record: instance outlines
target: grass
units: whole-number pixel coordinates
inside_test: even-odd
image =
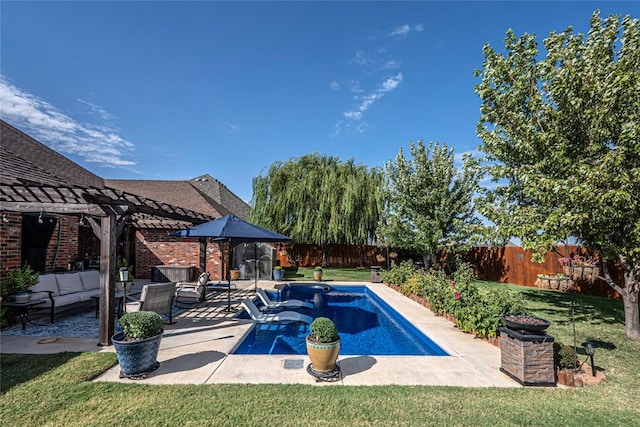
[[[371,279],[371,268],[338,268],[324,267],[322,281],[360,281],[369,282]],[[298,267],[297,271],[293,271],[285,270],[284,280],[293,281],[315,281],[313,271],[313,267]]]
[[[598,343],[595,359],[596,366],[607,374],[607,382],[597,386],[578,388],[541,388],[531,387],[516,389],[409,386],[371,386],[347,387],[336,385],[321,387],[301,385],[172,385],[152,386],[139,383],[93,383],[89,380],[116,363],[115,354],[81,353],[65,353],[53,355],[23,355],[1,354],[0,405],[3,426],[46,425],[178,425],[182,426],[221,425],[377,425],[536,426],[540,425],[585,426],[638,426],[640,411],[637,398],[640,393],[640,342],[628,340],[624,334],[622,302],[584,295],[575,295],[574,306],[578,344],[589,339]],[[571,320],[571,296],[557,292],[482,282],[480,286],[495,286],[523,293],[533,314],[552,321],[549,332],[557,340],[571,344],[573,340],[573,324]]]

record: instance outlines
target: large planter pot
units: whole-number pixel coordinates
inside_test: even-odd
[[[314,278],[316,281],[320,281],[322,280],[323,272],[321,271],[314,271]]]
[[[318,343],[311,341],[307,336],[306,341],[307,352],[311,362],[314,371],[321,372],[330,372],[335,369],[340,347],[340,339],[330,343]]]
[[[273,270],[273,276],[274,280],[279,281],[283,280],[284,276],[284,270]]]
[[[159,365],[157,359],[162,333],[150,338],[142,340],[124,341],[124,332],[120,332],[112,336],[112,342],[114,346],[121,369],[120,378],[131,377],[135,377],[144,378],[146,374],[156,369]]]
[[[515,330],[522,330],[534,333],[542,333],[550,326],[550,322],[544,319],[529,315],[509,314],[503,316],[501,320],[506,327]]]
[[[230,270],[230,279],[233,280],[239,280],[240,276],[240,270],[234,269],[232,270]]]

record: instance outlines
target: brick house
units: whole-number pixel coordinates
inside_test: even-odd
[[[249,213],[249,206],[220,182],[207,174],[187,181],[105,180],[54,151],[8,123],[0,120],[0,206],[2,217],[0,224],[0,278],[5,277],[7,271],[18,267],[26,261],[35,269],[43,273],[100,265],[100,239],[95,233],[95,216],[89,211],[81,209],[86,205],[83,197],[107,199],[107,204],[120,205],[115,200],[126,196],[132,203],[128,210],[119,215],[122,232],[117,241],[117,257],[126,259],[135,266],[136,278],[151,278],[152,265],[194,266],[192,276],[204,268],[215,277],[220,271],[220,252],[217,245],[208,245],[205,257],[201,252],[199,240],[170,237],[170,232],[228,214],[245,219]],[[187,211],[194,221],[177,214]],[[96,194],[86,195],[87,189]]]

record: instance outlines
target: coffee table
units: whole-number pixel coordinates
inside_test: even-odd
[[[32,300],[24,302],[3,302],[2,305],[8,307],[12,307],[17,309],[19,313],[22,327],[22,330],[25,330],[26,324],[27,322],[37,326],[40,326],[33,322],[29,318],[29,311],[34,307],[47,301],[43,299],[38,300]]]

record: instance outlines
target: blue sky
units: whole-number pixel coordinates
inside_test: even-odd
[[[475,150],[480,142],[475,134],[479,101],[473,90],[473,70],[483,64],[482,45],[487,42],[500,50],[507,29],[537,34],[540,41],[553,30],[560,32],[570,25],[578,32],[587,32],[590,15],[599,8],[603,17],[615,13],[640,17],[639,2],[123,2],[1,2],[0,110],[2,118],[103,178],[186,180],[208,172],[248,202],[252,195],[252,178],[266,170],[272,162],[316,152],[379,167],[414,140],[439,141],[455,147],[456,154]]]

